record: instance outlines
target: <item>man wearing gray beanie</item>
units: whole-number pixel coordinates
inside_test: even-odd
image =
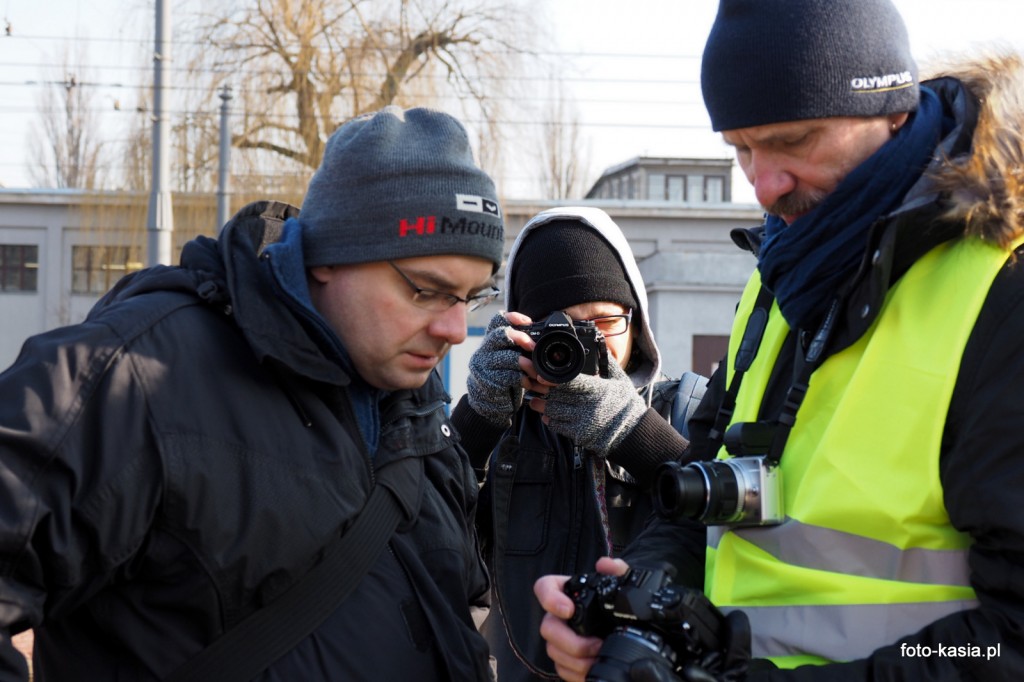
[[[603,679],[614,661],[621,679],[838,682],[1024,679],[1024,516],[1020,512],[1024,431],[1015,427],[1024,412],[1024,269],[1018,264],[1024,242],[1024,65],[1020,54],[994,50],[959,58],[920,81],[902,19],[890,0],[722,0],[703,55],[701,82],[712,126],[732,148],[766,213],[762,227],[733,230],[733,240],[757,258],[757,267],[739,301],[728,351],[690,425],[692,465],[665,468],[657,485],[659,517],[617,560],[601,559],[598,571],[620,574],[628,567],[672,566],[676,576],[691,576],[697,567],[704,580],[680,580],[716,606],[695,612],[693,624],[717,623],[711,635],[676,646],[677,665],[647,655],[624,661],[624,638],[582,637],[564,622],[575,606],[562,589],[567,576],[545,576],[534,589],[547,613],[541,629],[559,674],[566,680]],[[666,541],[668,528],[697,519],[707,527],[705,546]]]
[[[34,337],[0,382],[0,561],[3,565],[0,665],[12,679],[28,679],[27,665],[11,644],[11,634],[35,629],[34,675],[44,679],[235,680],[409,680],[441,682],[491,679],[487,645],[471,614],[486,603],[488,584],[473,526],[478,493],[473,467],[446,412],[449,399],[437,367],[449,349],[467,336],[467,314],[497,296],[492,282],[503,255],[503,222],[493,182],[475,164],[461,123],[437,110],[388,108],[344,123],[332,136],[300,210],[266,200],[244,207],[215,238],[200,237],[186,244],[178,267],[154,267],[125,278],[95,306],[86,322]]]

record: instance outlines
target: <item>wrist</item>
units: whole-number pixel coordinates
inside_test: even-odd
[[[678,459],[689,443],[653,408],[648,408],[633,427],[622,436],[608,455],[611,462],[624,468],[635,478],[641,487],[646,488],[651,484],[654,472],[662,462]]]
[[[467,395],[464,395],[452,412],[451,421],[460,437],[461,444],[468,454],[474,469],[481,470],[485,467],[492,450],[508,427],[495,425],[492,421],[477,412],[471,405]]]

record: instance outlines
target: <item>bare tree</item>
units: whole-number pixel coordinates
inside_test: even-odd
[[[589,153],[584,147],[578,113],[561,85],[553,80],[550,88],[551,96],[542,119],[541,145],[539,152],[541,172],[539,177],[541,196],[551,199],[571,199],[582,198],[586,188],[586,172],[589,165]]]
[[[94,98],[88,70],[81,56],[73,66],[66,51],[62,61],[64,71],[59,77],[45,79],[46,87],[38,98],[39,126],[33,129],[30,139],[31,152],[36,161],[31,171],[34,183],[40,187],[95,189],[101,186],[101,155],[103,144],[99,135],[98,123],[93,105]]]
[[[129,191],[145,191],[150,187],[151,181],[152,137],[152,120],[148,104],[141,101],[129,118],[127,128],[120,136],[118,156],[120,160],[119,167],[119,181],[116,186]]]
[[[503,79],[523,44],[516,32],[530,17],[513,7],[480,0],[475,6],[464,0],[256,0],[234,11],[237,3],[216,3],[192,30],[200,50],[191,67],[216,76],[208,83],[208,101],[216,101],[212,94],[225,82],[234,85],[240,120],[232,142],[236,148],[255,151],[264,171],[271,167],[290,177],[318,166],[326,139],[346,119],[393,103],[405,106],[429,104],[452,110],[438,102],[449,96],[459,103],[471,100],[483,126],[495,124],[494,103],[500,96]]]

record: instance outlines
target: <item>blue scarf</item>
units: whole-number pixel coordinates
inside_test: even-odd
[[[778,216],[768,216],[765,225],[765,238],[760,252],[758,265],[764,285],[774,294],[783,316],[792,328],[805,328],[818,322],[824,315],[841,284],[853,276],[864,254],[870,229],[877,219],[898,207],[904,196],[918,179],[932,158],[944,127],[942,107],[938,97],[932,90],[922,86],[919,108],[895,136],[851,172],[815,209],[788,225]]]

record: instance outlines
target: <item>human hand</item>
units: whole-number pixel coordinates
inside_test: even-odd
[[[564,575],[546,575],[535,581],[534,593],[546,613],[541,623],[540,634],[547,643],[546,650],[562,680],[569,682],[584,682],[587,673],[594,662],[603,642],[600,638],[580,636],[573,631],[566,622],[573,615],[574,603],[564,591],[564,585],[569,577]],[[605,557],[597,560],[596,571],[609,575],[623,575],[628,569],[628,565],[622,560]]]
[[[609,376],[605,378],[595,375],[580,375],[565,384],[551,386],[544,401],[531,401],[530,407],[546,416],[544,421],[552,431],[569,438],[578,446],[604,454],[613,450],[618,444],[638,423],[648,407],[637,391],[630,378],[616,362],[609,361]]]
[[[744,612],[737,610],[725,614],[723,628],[723,646],[721,650],[709,652],[699,661],[690,662],[683,669],[683,679],[687,682],[738,682],[747,679],[747,673],[752,669],[751,648],[751,631],[749,619]],[[759,659],[757,669],[762,670],[776,668],[770,661]]]
[[[528,335],[513,329],[505,314],[497,313],[489,322],[483,343],[473,354],[469,363],[469,375],[467,379],[467,395],[469,403],[473,410],[497,427],[508,427],[511,423],[511,416],[521,407],[524,375],[520,364],[521,352],[517,342],[530,342]],[[516,339],[516,333],[527,340]]]

